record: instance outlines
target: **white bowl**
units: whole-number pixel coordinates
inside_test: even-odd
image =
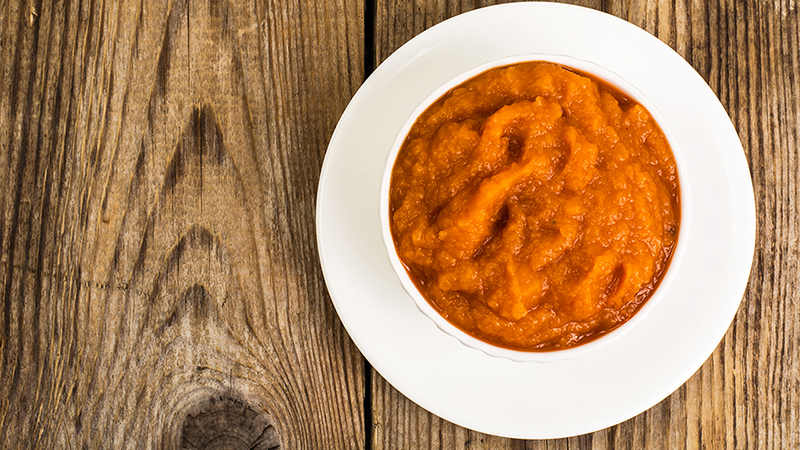
[[[433,321],[441,331],[455,338],[468,347],[479,350],[490,356],[521,362],[535,362],[544,363],[558,360],[575,358],[601,348],[613,340],[623,338],[629,330],[638,325],[660,300],[678,271],[686,246],[686,240],[680,237],[687,235],[691,220],[690,208],[691,200],[691,188],[686,177],[680,177],[685,171],[684,158],[673,134],[657,107],[637,88],[617,74],[594,63],[563,55],[543,54],[528,54],[504,58],[481,65],[458,75],[432,92],[424,102],[420,103],[399,131],[387,159],[381,182],[379,208],[382,238],[388,254],[390,263],[402,286],[422,313]],[[391,232],[389,194],[392,170],[399,151],[409,131],[419,116],[432,104],[450,90],[477,75],[493,68],[528,61],[545,61],[555,63],[593,76],[611,85],[647,109],[663,132],[670,145],[676,161],[680,190],[680,226],[677,244],[668,268],[656,289],[650,297],[630,319],[611,331],[593,340],[567,349],[548,351],[521,351],[496,346],[471,336],[449,322],[431,306],[412,281],[397,253]]]

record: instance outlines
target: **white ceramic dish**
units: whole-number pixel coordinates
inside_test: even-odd
[[[737,311],[749,274],[755,242],[755,211],[752,186],[743,150],[728,116],[703,79],[674,51],[646,32],[620,19],[590,9],[550,3],[516,3],[477,10],[445,21],[414,38],[388,58],[361,87],[345,111],[331,139],[321,175],[317,200],[317,230],[320,259],[328,288],[337,311],[350,336],[375,369],[398,390],[424,408],[456,424],[491,434],[520,438],[553,438],[587,433],[619,423],[652,407],[684,383],[715,349]],[[566,55],[610,69],[644,92],[665,118],[685,159],[681,183],[691,184],[691,228],[679,239],[687,241],[682,261],[662,299],[621,339],[613,340],[596,351],[546,364],[524,363],[489,356],[442,333],[417,307],[401,286],[390,265],[381,237],[379,210],[381,176],[397,133],[419,104],[450,78],[491,61],[531,53]]]
[[[392,169],[400,149],[409,131],[419,116],[432,104],[453,88],[489,69],[526,61],[546,61],[556,63],[594,76],[613,86],[628,97],[645,107],[660,126],[671,146],[677,163],[679,176],[686,170],[683,157],[675,137],[657,107],[639,90],[617,74],[591,62],[564,55],[554,55],[538,53],[508,57],[486,63],[456,76],[436,89],[416,108],[398,132],[388,156],[381,180],[379,210],[382,237],[390,263],[403,288],[413,300],[422,313],[429,317],[443,332],[454,337],[467,346],[481,351],[490,356],[501,357],[520,362],[549,362],[577,357],[586,353],[597,350],[613,340],[621,337],[642,320],[663,297],[679,268],[687,244],[680,236],[688,235],[691,222],[691,183],[680,183],[681,211],[681,222],[679,238],[671,263],[658,288],[651,297],[632,318],[611,332],[597,339],[573,348],[558,351],[538,352],[517,351],[495,346],[470,336],[450,323],[433,308],[416,287],[405,269],[396,252],[390,228],[389,193]]]

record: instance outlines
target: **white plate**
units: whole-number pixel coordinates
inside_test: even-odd
[[[427,410],[461,426],[491,434],[519,438],[553,438],[589,433],[624,421],[655,405],[685,382],[716,348],[736,313],[748,279],[755,243],[755,210],[751,180],[741,144],[727,114],[702,78],[677,54],[651,34],[613,16],[580,7],[546,3],[517,3],[480,9],[445,21],[412,39],[381,64],[358,91],[346,109],[332,137],[321,173],[317,202],[317,231],[321,265],[334,305],[349,334],[370,363],[396,389]],[[458,74],[496,59],[530,53],[562,54],[589,61],[613,71],[641,90],[659,109],[683,151],[686,167],[680,182],[692,184],[691,229],[680,237],[689,241],[680,268],[661,301],[622,339],[614,340],[596,352],[549,363],[523,363],[492,357],[467,347],[442,332],[418,310],[393,273],[382,241],[378,211],[380,183],[385,161],[397,133],[415,109],[435,89]]]

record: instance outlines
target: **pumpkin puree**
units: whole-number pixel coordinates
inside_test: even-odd
[[[422,114],[410,130],[391,172],[390,207],[392,233],[399,257],[422,295],[451,323],[476,338],[503,347],[534,352],[574,347],[608,332],[632,317],[655,289],[669,262],[677,240],[679,223],[679,185],[675,161],[666,138],[647,110],[604,82],[558,65],[539,61],[491,69],[449,91]]]

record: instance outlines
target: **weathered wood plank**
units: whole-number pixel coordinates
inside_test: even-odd
[[[3,304],[0,325],[0,448],[203,448],[207,445],[236,448],[363,448],[363,361],[338,321],[325,291],[316,255],[313,203],[324,149],[338,117],[363,78],[363,3],[356,1],[227,2],[183,0],[164,2],[66,0],[53,2],[3,2],[0,19],[0,298]]]
[[[410,402],[375,373],[373,402],[375,429],[373,448],[408,448],[409,436],[415,436],[415,448],[514,448],[626,449],[643,448],[794,448],[800,445],[797,429],[800,424],[798,343],[797,263],[798,253],[798,151],[800,147],[800,66],[798,9],[792,2],[667,1],[627,2],[612,0],[583,4],[621,17],[654,34],[681,54],[707,81],[729,113],[741,139],[750,164],[756,198],[759,233],[750,285],[734,323],[722,342],[702,368],[669,398],[637,417],[619,425],[593,434],[564,440],[528,441],[501,440],[462,429],[435,417]],[[375,62],[380,62],[417,33],[451,16],[495,2],[427,1],[417,0],[413,2],[379,2],[376,16]]]
[[[205,444],[350,448],[367,445],[376,448],[794,448],[800,446],[797,274],[797,213],[800,106],[800,22],[795,4],[717,1],[581,2],[624,18],[653,33],[684,56],[710,84],[732,117],[750,162],[757,202],[759,234],[751,284],[731,330],[701,370],[668,399],[634,419],[591,435],[552,441],[512,441],[466,430],[422,411],[373,372],[370,386],[363,386],[362,359],[343,331],[324,292],[313,235],[313,198],[324,148],[341,111],[363,77],[362,55],[374,55],[376,64],[417,33],[453,15],[495,2],[489,1],[376,2],[375,49],[363,48],[363,4],[355,1],[298,0],[240,5],[229,2],[63,2],[0,2],[0,263],[2,320],[0,324],[0,447],[201,447]],[[364,389],[371,389],[371,424],[361,423]]]

